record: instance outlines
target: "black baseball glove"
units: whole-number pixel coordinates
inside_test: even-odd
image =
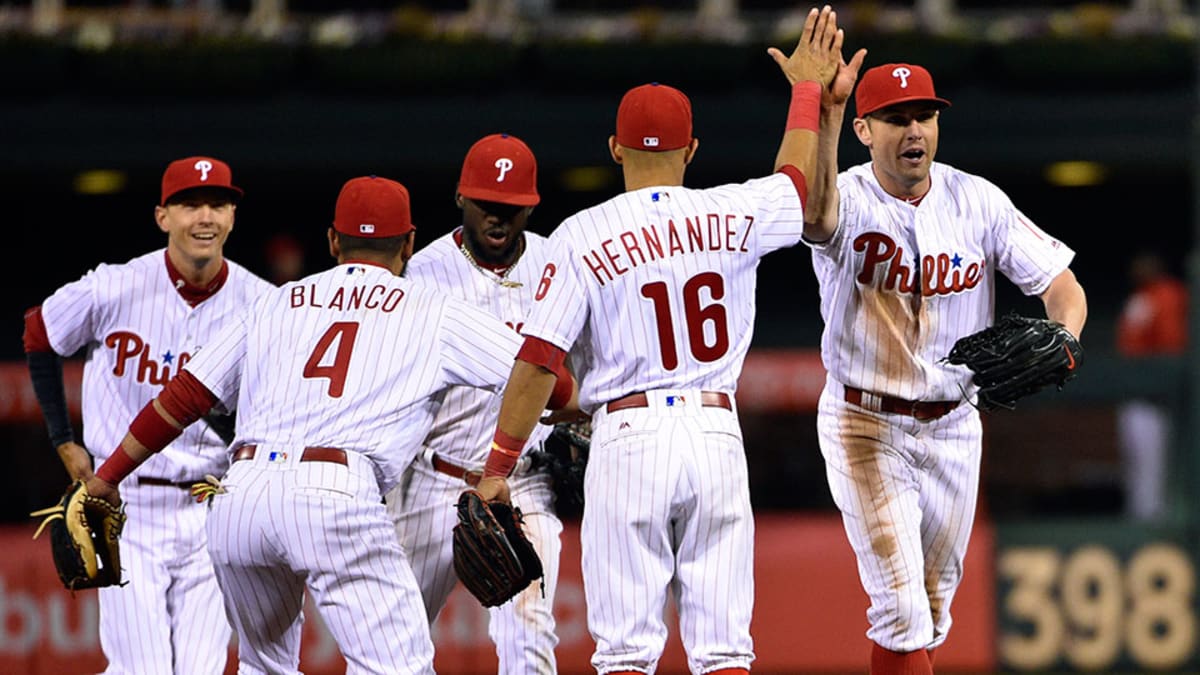
[[[502,502],[485,502],[476,490],[465,490],[457,502],[458,523],[453,529],[453,559],[456,574],[465,587],[486,607],[499,606],[523,591],[535,580],[543,576],[543,568],[537,553],[521,528],[522,522],[520,510]]]
[[[1046,319],[1038,319],[1009,314],[990,327],[959,339],[944,360],[955,365],[965,365],[974,372],[973,382],[979,386],[977,406],[982,410],[1013,409],[1017,401],[1052,385],[1061,391],[1066,382],[1074,378],[1082,361],[1082,350],[1077,340],[1062,324]]]
[[[51,552],[57,573],[66,588],[73,591],[121,584],[119,539],[125,520],[123,508],[111,505],[107,500],[89,495],[81,479],[70,485],[64,495],[55,506],[33,512],[31,516],[45,518],[32,537],[36,539],[45,528],[49,527]]]
[[[585,421],[557,424],[551,434],[542,444],[542,449],[529,451],[530,470],[548,472],[551,477],[556,509],[561,518],[581,513],[584,502],[584,479],[590,446],[591,427],[590,421]]]

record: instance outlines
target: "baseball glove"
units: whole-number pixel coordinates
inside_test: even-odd
[[[119,549],[119,539],[125,520],[123,508],[114,506],[104,499],[89,495],[81,479],[71,484],[57,505],[30,513],[34,517],[45,517],[32,538],[36,538],[49,525],[51,552],[58,575],[66,588],[73,591],[121,584]]]
[[[1074,378],[1082,360],[1082,350],[1077,340],[1062,324],[1046,319],[1038,319],[1009,314],[992,326],[959,339],[944,360],[955,365],[965,365],[974,372],[973,381],[979,388],[977,405],[981,410],[1013,409],[1017,401],[1052,385],[1061,391],[1066,382]]]
[[[520,510],[502,502],[485,502],[476,490],[465,490],[457,502],[458,523],[453,529],[453,557],[456,574],[468,590],[486,607],[499,606],[523,591],[535,580],[543,576],[542,564],[534,548],[521,529],[522,522]]]
[[[529,451],[530,470],[547,472],[550,476],[555,497],[555,506],[560,517],[580,514],[584,501],[584,478],[590,447],[591,426],[589,421],[556,424],[551,434],[542,444],[542,449]]]

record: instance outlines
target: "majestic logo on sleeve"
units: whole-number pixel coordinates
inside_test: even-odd
[[[151,355],[151,346],[135,333],[127,331],[116,331],[105,338],[104,345],[114,350],[113,375],[119,378],[131,373],[137,382],[164,386],[172,377],[172,364],[177,374],[190,359],[190,354],[186,352],[175,355],[169,350],[159,355]]]
[[[902,293],[918,293],[917,284],[921,296],[950,295],[974,288],[981,282],[986,261],[982,260],[967,264],[959,253],[948,254],[944,253],[925,255],[918,260],[907,258],[920,265],[918,271],[906,263],[906,251],[888,235],[878,232],[868,232],[854,238],[853,251],[863,254],[861,269],[856,278],[859,284]]]
[[[891,74],[894,77],[899,79],[901,88],[907,88],[908,84],[908,78],[912,74],[910,69],[906,67],[901,66],[894,69]]]
[[[503,182],[505,178],[506,173],[512,169],[514,165],[511,159],[502,157],[502,158],[497,159],[494,165],[499,171],[496,182]]]
[[[195,163],[193,168],[201,172],[200,181],[207,181],[209,172],[212,170],[213,166],[211,162],[207,160],[200,160]]]

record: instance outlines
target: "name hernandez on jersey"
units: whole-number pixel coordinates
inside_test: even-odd
[[[746,245],[754,223],[754,215],[709,213],[703,216],[685,217],[682,226],[677,225],[674,219],[668,219],[665,226],[655,224],[629,229],[601,242],[599,246],[581,254],[582,262],[601,285],[635,268],[657,260],[701,252],[727,251],[747,254],[752,251]],[[619,242],[620,250],[615,250]]]

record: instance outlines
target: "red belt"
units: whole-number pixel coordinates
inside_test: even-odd
[[[432,466],[437,471],[457,479],[461,479],[470,486],[477,486],[482,477],[482,472],[475,470],[469,470],[463,467],[445,460],[436,453],[432,455]]]
[[[338,448],[322,447],[305,447],[301,453],[300,461],[315,461],[336,463],[348,466],[346,451]],[[235,452],[232,458],[232,462],[254,458],[257,445],[243,445]]]
[[[621,410],[633,408],[643,408],[648,407],[649,401],[646,393],[635,393],[609,402],[606,407],[607,412],[611,413]],[[716,407],[732,411],[733,409],[730,396],[723,392],[702,391],[700,398],[701,405],[705,407]]]
[[[865,408],[882,412],[906,415],[922,421],[932,420],[941,417],[958,407],[961,401],[913,401],[871,393],[852,387],[844,386],[844,401]]]

